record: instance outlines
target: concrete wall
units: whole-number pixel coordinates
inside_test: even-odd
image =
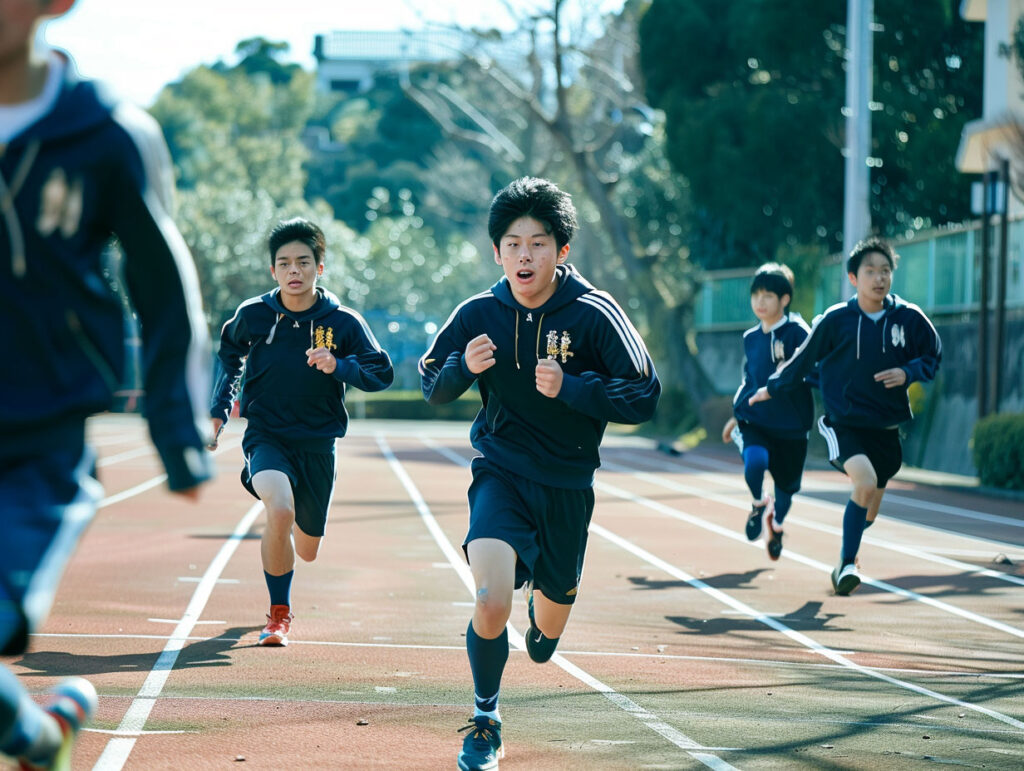
[[[933,318],[943,342],[943,357],[938,376],[934,382],[926,385],[924,405],[913,422],[905,427],[904,455],[906,464],[944,472],[972,475],[976,473],[971,457],[969,442],[977,416],[977,394],[978,334],[976,321],[945,320]],[[697,333],[698,359],[720,393],[731,397],[740,383],[742,360],[742,330]],[[1007,314],[1006,343],[1000,412],[1024,413],[1024,312],[1017,310]],[[812,444],[822,441],[816,432],[812,432]]]

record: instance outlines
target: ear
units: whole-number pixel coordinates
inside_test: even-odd
[[[497,246],[492,245],[494,253],[494,260],[496,264],[501,265],[502,263],[499,250]]]
[[[852,286],[857,287],[857,277],[855,273],[850,272],[848,275],[848,280]]]
[[[270,272],[275,281],[277,280],[276,275],[276,271],[274,266],[273,263],[270,267]]]
[[[322,276],[324,269],[324,262],[323,264],[322,262],[318,264],[317,269],[317,276]]]
[[[568,256],[570,249],[570,245],[567,243],[562,247],[557,256],[556,260],[557,264],[563,264],[566,260]]]
[[[50,0],[45,3],[45,15],[50,16],[59,16],[65,14],[74,4],[76,0]]]
[[[792,300],[791,296],[787,293],[788,294],[783,294],[780,298],[780,304],[783,309],[787,309],[790,304]]]

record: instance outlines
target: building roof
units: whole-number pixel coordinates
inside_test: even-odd
[[[432,28],[424,30],[360,31],[336,31],[318,36],[314,53],[318,61],[401,61],[434,62],[457,58],[467,43],[467,34],[458,30]]]

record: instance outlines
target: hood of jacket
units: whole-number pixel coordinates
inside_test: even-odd
[[[281,291],[279,287],[262,295],[260,299],[277,313],[285,316],[295,321],[301,322],[319,319],[327,315],[342,306],[338,297],[328,290],[321,287],[316,287],[317,298],[311,307],[302,311],[290,311],[281,302]]]
[[[510,287],[507,277],[503,276],[491,288],[492,295],[502,303],[520,312],[528,313],[549,314],[571,303],[581,296],[594,290],[593,286],[582,277],[570,263],[556,266],[555,279],[557,286],[554,294],[542,305],[536,308],[527,308],[519,303],[515,298]]]
[[[55,51],[57,55],[64,60],[64,74],[54,106],[45,116],[12,139],[10,145],[14,147],[23,142],[33,141],[48,142],[83,133],[104,123],[112,113],[117,101],[107,88],[96,82],[82,80],[69,56],[65,52]]]

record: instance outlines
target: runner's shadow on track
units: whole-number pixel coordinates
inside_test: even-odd
[[[770,630],[770,628],[755,619],[746,616],[720,617],[706,619],[683,616],[666,616],[667,620],[684,628],[686,634],[722,635],[733,633]],[[779,622],[792,629],[803,631],[849,631],[851,629],[830,624],[834,619],[843,615],[836,613],[821,613],[822,601],[808,601],[798,609],[787,614],[774,616]]]
[[[722,589],[732,589],[749,586],[762,572],[769,570],[769,568],[760,568],[740,573],[729,573],[708,577],[700,577],[700,581],[712,587]],[[681,588],[690,588],[690,584],[684,581],[675,580],[669,581],[662,581],[652,580],[646,577],[629,577],[628,580],[637,587],[650,590],[659,590]]]
[[[930,575],[908,575],[888,579],[887,583],[934,598],[943,597],[984,596],[994,592],[1007,592],[1007,584],[999,579],[965,572],[956,574]],[[902,601],[912,601],[909,597]]]
[[[53,677],[73,675],[83,676],[119,672],[150,672],[160,655],[160,651],[140,653],[104,655],[92,654],[74,654],[58,651],[34,651],[26,654],[14,664],[27,668],[29,673]],[[197,667],[230,666],[233,662],[228,653],[234,647],[249,647],[241,644],[241,639],[245,634],[258,631],[260,627],[235,627],[226,630],[216,637],[191,643],[182,649],[174,665],[174,669],[184,669]]]

